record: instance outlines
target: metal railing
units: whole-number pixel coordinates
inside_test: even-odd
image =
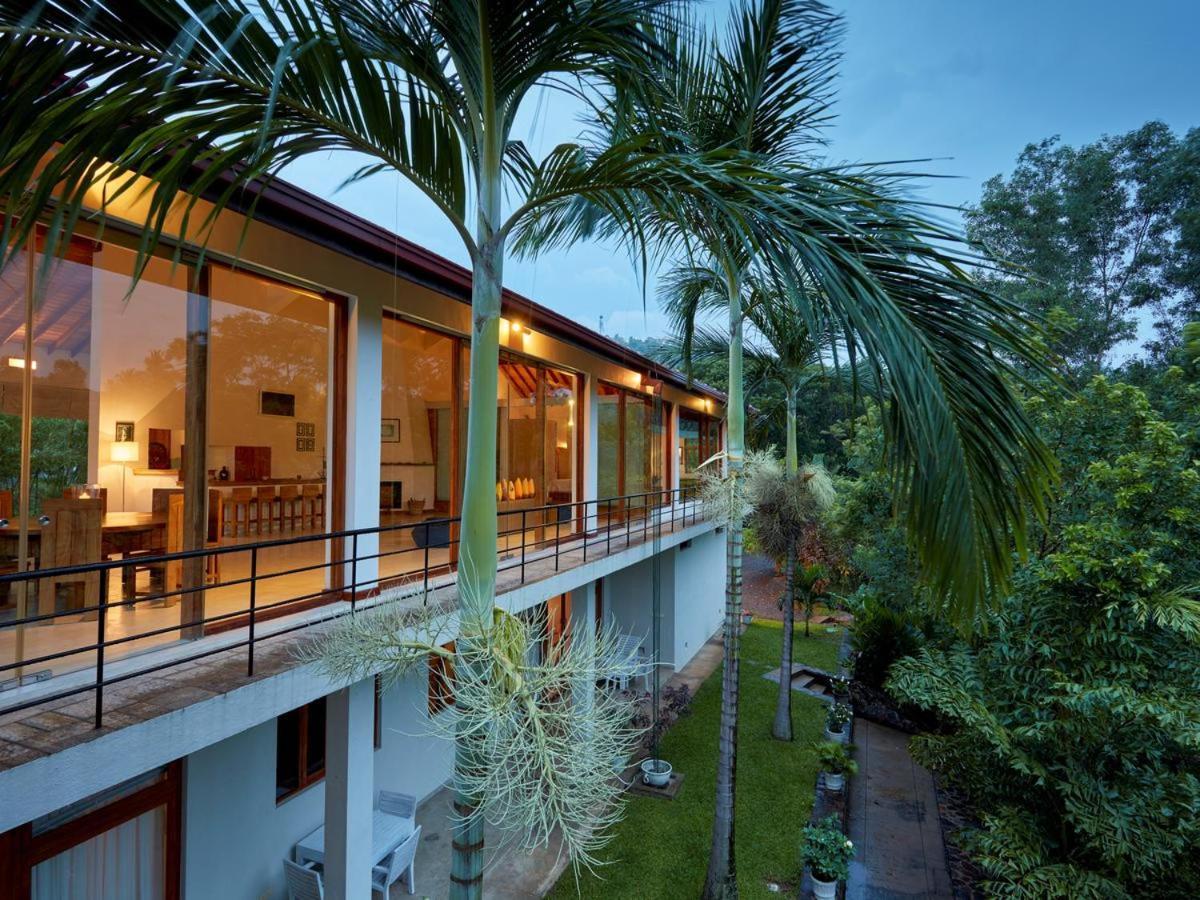
[[[51,626],[60,621],[95,618],[95,639],[0,665],[0,684],[27,669],[95,652],[94,679],[8,706],[0,693],[0,714],[6,714],[94,691],[96,728],[102,727],[104,691],[111,686],[241,648],[247,651],[247,676],[254,675],[256,646],[267,641],[356,611],[360,602],[396,585],[429,593],[432,577],[454,573],[459,539],[459,517],[442,517],[373,527],[300,535],[0,575],[0,587],[37,599],[40,582],[92,576],[99,579],[99,603],[27,615],[0,623],[0,635],[9,630]],[[702,504],[693,486],[594,500],[561,502],[498,512],[498,579],[506,572],[518,572],[517,585],[525,584],[528,565],[552,561],[556,573],[565,557],[577,554],[581,565],[592,555],[621,550],[704,519]],[[178,633],[180,640],[242,628],[246,631],[240,639],[198,643],[194,652],[159,661],[147,656],[145,664],[114,675],[106,670],[108,652],[137,642]],[[173,588],[167,584],[144,595],[110,600],[110,579],[128,569],[147,569],[164,579],[169,563],[200,572],[199,583]],[[149,604],[159,606],[180,601],[180,622],[116,636],[107,635],[109,611]],[[320,571],[328,572],[324,587],[263,603],[258,595],[266,582]],[[324,560],[266,572],[260,564],[273,551],[323,544]],[[203,593],[239,587],[246,590],[246,605],[203,616]],[[265,621],[340,600],[345,604],[325,615],[259,632],[258,627]],[[248,557],[248,575],[228,580],[211,580],[204,574],[212,562],[239,556]],[[415,555],[415,567],[387,574],[376,571],[359,580],[361,564]],[[402,537],[407,531],[413,545],[382,549],[384,537]],[[185,620],[186,598],[199,595],[201,614]],[[446,562],[431,560],[431,550],[446,550]]]

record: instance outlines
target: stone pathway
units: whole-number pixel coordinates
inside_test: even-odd
[[[860,770],[858,776],[850,780],[849,835],[857,850],[846,886],[846,900],[889,900],[908,897],[951,898],[953,894],[947,868],[933,781],[929,772],[912,760],[908,752],[908,734],[860,718],[855,720],[853,738]]]

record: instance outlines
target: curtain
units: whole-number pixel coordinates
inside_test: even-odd
[[[37,865],[32,872],[32,900],[161,900],[165,895],[165,807],[158,807],[107,831]]]

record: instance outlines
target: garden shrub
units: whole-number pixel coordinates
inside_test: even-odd
[[[923,636],[907,614],[891,608],[873,598],[867,598],[856,611],[851,637],[854,660],[853,669],[856,680],[873,688],[881,688],[892,665],[898,659],[917,653],[923,642]]]
[[[1196,594],[1200,517],[1200,471],[1171,427],[1157,418],[1138,389],[1097,379],[1074,398],[1048,402],[1042,413],[1060,436],[1064,483],[1043,544],[1049,549],[1020,569],[1012,593],[989,618],[980,638],[930,645],[893,666],[887,687],[896,697],[935,712],[948,727],[944,733],[921,735],[911,743],[915,755],[965,789],[981,813],[981,825],[964,843],[985,872],[993,895],[1030,897],[1194,896],[1200,832],[1200,606]]]

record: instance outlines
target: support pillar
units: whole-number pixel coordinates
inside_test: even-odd
[[[327,699],[325,800],[325,861],[324,882],[326,900],[360,900],[370,897],[373,795],[374,680],[368,678],[330,694]]]

